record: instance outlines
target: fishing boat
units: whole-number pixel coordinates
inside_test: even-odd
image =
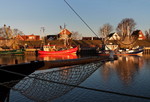
[[[110,55],[110,51],[111,52],[115,55],[142,55],[142,54],[144,50],[144,48],[142,47],[137,47],[139,48],[134,48],[130,50],[128,49],[112,50],[105,50],[105,51],[98,54],[102,55]]]
[[[38,51],[38,54],[43,55],[47,55],[60,54],[76,54],[78,50],[78,47],[70,48],[60,48],[58,49],[54,46],[56,45],[44,45],[43,47],[43,51]]]
[[[119,40],[118,38],[116,39],[113,38],[116,37],[116,33],[110,34],[106,37],[106,39],[103,49],[103,51],[101,51],[101,55],[106,55],[104,54],[110,55],[110,53],[113,53],[113,55],[142,55],[143,51],[144,51],[144,47],[143,46],[139,46],[139,44],[137,43],[139,36],[139,32],[135,31],[131,33],[133,34],[130,33],[129,26],[127,26],[128,30],[127,28],[127,32],[126,36],[121,36],[117,35],[119,36]],[[110,42],[110,40],[112,37],[112,42]]]
[[[24,54],[24,50],[22,49],[18,49],[14,50],[2,50],[0,51],[0,55],[23,55]]]
[[[139,48],[129,50],[129,48],[128,50],[127,48],[125,52],[119,51],[119,53],[115,53],[119,55],[120,54],[135,55],[138,55],[143,53],[144,50],[143,47],[139,47]]]

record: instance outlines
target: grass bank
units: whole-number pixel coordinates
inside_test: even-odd
[[[73,40],[69,41],[72,46],[78,46],[78,45],[82,47],[92,47],[99,46],[103,43],[99,40]],[[23,47],[25,43],[29,45],[30,46],[38,46],[38,47],[42,45],[42,41],[21,41],[19,42]],[[140,40],[136,42],[136,45],[147,47],[150,47],[150,40]],[[59,40],[53,40],[45,42],[48,43],[52,45],[63,46],[64,45],[63,41]]]

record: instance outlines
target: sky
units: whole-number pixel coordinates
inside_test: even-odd
[[[45,35],[54,35],[59,33],[60,31],[60,26],[64,26],[65,23],[67,29],[71,31],[77,32],[83,36],[85,37],[90,36],[88,37],[96,36],[88,28],[79,18],[69,7],[64,1],[65,0],[0,0],[0,26],[1,28],[5,24],[13,29],[18,28],[16,29],[22,30],[24,34],[28,35],[32,34],[44,36]],[[144,32],[143,33],[150,28],[150,0],[66,0],[72,7],[82,18],[99,37],[99,30],[104,24],[108,23],[113,26],[114,30],[114,33],[117,26],[119,22],[120,23],[122,19],[127,18],[133,18],[136,23],[136,29],[142,30]],[[41,33],[41,27],[45,27],[45,34]]]

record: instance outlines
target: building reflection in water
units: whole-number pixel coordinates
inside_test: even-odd
[[[107,62],[103,65],[102,72],[103,79],[106,81],[112,76],[112,73],[116,73],[120,80],[121,79],[125,85],[127,85],[131,83],[133,81],[134,77],[140,68],[142,68],[143,64],[143,62],[144,62],[142,57],[138,56],[120,56],[117,58],[119,59],[111,62]]]
[[[17,60],[18,63],[24,63],[32,61],[38,60],[38,57],[34,56],[24,55],[26,56],[22,55],[1,55],[0,58],[0,64],[5,65],[15,64],[15,60]]]
[[[48,61],[55,60],[62,60],[71,59],[75,59],[79,57],[75,54],[65,54],[63,55],[41,55],[37,56],[33,55],[1,55],[0,60],[0,64],[2,65],[6,65],[15,64],[16,59],[18,63],[24,63],[37,60],[44,60]]]

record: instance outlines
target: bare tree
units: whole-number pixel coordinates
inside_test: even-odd
[[[81,40],[82,38],[82,34],[80,34],[77,32],[72,31],[71,39],[72,38],[74,40]]]
[[[0,36],[6,39],[10,39],[19,34],[21,34],[22,36],[23,32],[17,29],[14,29],[10,28],[10,26],[7,27],[5,24],[4,26],[0,28]]]
[[[110,33],[113,29],[113,26],[108,23],[106,24],[105,24],[101,27],[99,33],[100,31],[100,36],[102,36],[102,38],[106,38]]]
[[[4,28],[3,26],[0,30],[0,36],[7,39],[11,39],[12,38],[12,34],[13,32],[11,28],[10,27],[10,26],[7,27],[4,23]]]
[[[0,36],[6,38],[6,33],[4,29],[4,27],[3,27],[1,28],[0,29]]]
[[[146,39],[150,39],[150,28],[148,32],[146,29],[145,33]]]
[[[132,34],[132,33],[135,29],[135,27],[136,23],[135,23],[134,19],[130,18],[126,18],[122,20],[118,25],[116,29],[118,34],[124,38],[128,35],[128,36]]]
[[[16,29],[13,29],[13,34],[14,36],[19,35],[17,34],[23,35],[24,33],[18,29],[14,28]]]
[[[105,47],[108,47],[106,45],[108,37],[108,36],[111,32],[113,30],[113,26],[108,23],[106,24],[105,24],[101,27],[99,31],[100,35],[102,38],[102,48],[104,51]]]

